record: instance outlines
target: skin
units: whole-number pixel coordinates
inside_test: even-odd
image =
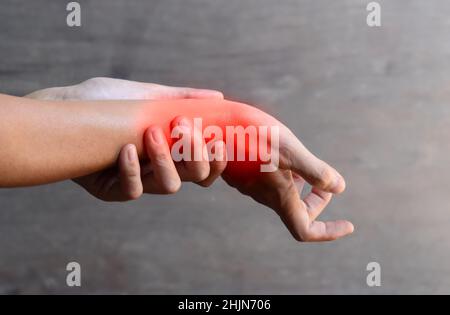
[[[152,140],[151,133],[149,132],[144,143],[146,158],[154,160],[155,155],[159,157],[157,164],[146,161],[140,161],[135,144],[128,144],[121,149],[116,166],[73,180],[95,197],[104,201],[126,201],[135,200],[141,197],[143,193],[152,194],[172,194],[178,191],[181,185],[181,181],[195,183],[203,187],[210,187],[226,168],[226,160],[220,161],[183,162],[175,164],[172,159],[167,153],[167,144],[159,145]],[[180,87],[172,87],[149,83],[133,82],[124,80],[107,78],[94,78],[72,86],[50,88],[33,92],[25,97],[41,100],[84,100],[89,101],[120,100],[160,100],[183,99],[223,99],[223,94],[218,91]],[[173,122],[175,126],[184,117],[177,117]],[[224,150],[224,143],[217,143],[218,148]],[[202,146],[193,145],[196,151]],[[189,121],[191,134],[194,131]],[[161,128],[158,126],[150,126],[150,128]],[[155,176],[155,174],[164,174],[164,176]],[[199,153],[192,151],[193,155]]]
[[[113,165],[118,156],[119,148],[128,143],[135,144],[138,155],[143,156],[144,146],[142,140],[153,141],[158,145],[167,146],[167,142],[161,141],[161,130],[167,137],[173,118],[167,113],[180,111],[184,116],[201,115],[210,110],[212,114],[205,120],[221,120],[213,113],[222,113],[224,117],[239,120],[242,125],[276,123],[282,127],[280,137],[280,169],[273,173],[261,173],[249,178],[238,176],[227,168],[222,175],[226,182],[257,201],[275,210],[298,241],[328,241],[337,239],[353,232],[353,225],[347,221],[320,222],[315,220],[330,201],[333,194],[341,193],[345,188],[345,181],[336,170],[310,153],[288,129],[273,118],[252,107],[242,104],[218,100],[192,101],[161,101],[150,103],[141,101],[119,102],[28,102],[5,96],[0,96],[0,117],[8,117],[0,124],[0,141],[6,149],[0,155],[2,177],[0,186],[15,186],[19,184],[35,184],[95,173],[100,170]],[[300,193],[306,180],[313,186],[312,191],[301,201]],[[144,123],[163,126],[163,130],[153,127],[147,130],[142,127]],[[141,117],[151,117],[150,122],[147,118],[141,121]],[[162,156],[153,156],[156,161]],[[154,153],[149,151],[150,160]],[[25,111],[28,115],[19,115]],[[94,124],[92,117],[97,117]],[[162,172],[159,177],[166,176]]]

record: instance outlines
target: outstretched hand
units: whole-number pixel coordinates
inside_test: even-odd
[[[274,172],[267,173],[255,172],[250,176],[242,176],[234,172],[226,170],[222,176],[227,183],[242,193],[251,197],[256,201],[273,209],[281,218],[295,239],[302,242],[315,242],[332,241],[353,233],[354,227],[351,222],[343,220],[326,222],[315,221],[332,199],[333,194],[341,194],[345,189],[345,180],[336,170],[310,153],[292,133],[286,128],[282,128],[280,136],[280,159],[279,168]],[[311,191],[302,199],[302,192],[307,181],[312,187]]]
[[[159,126],[150,126],[143,137],[147,156],[152,163],[141,164],[134,145],[127,145],[121,150],[116,167],[74,180],[97,198],[107,201],[125,201],[139,198],[144,193],[152,193],[169,194],[177,191],[182,181],[191,181],[206,187],[221,175],[228,184],[262,204],[268,206],[278,214],[296,240],[304,242],[314,242],[335,240],[352,233],[354,228],[351,222],[342,220],[329,222],[315,221],[332,199],[333,194],[341,194],[345,189],[345,180],[337,171],[308,151],[289,129],[283,126],[280,135],[280,161],[277,171],[270,173],[257,172],[247,177],[232,171],[232,167],[227,167],[226,161],[173,162],[165,136]],[[27,97],[51,100],[143,100],[202,99],[223,99],[222,93],[215,91],[173,87],[105,78],[95,78],[74,86],[42,90],[32,93]],[[195,133],[191,121],[178,117],[172,122],[172,126],[183,126],[185,133]],[[302,199],[302,191],[306,182],[312,186],[311,191]],[[224,142],[215,147],[226,156]],[[191,141],[205,141],[193,136]],[[197,145],[192,147],[204,149],[204,145]]]

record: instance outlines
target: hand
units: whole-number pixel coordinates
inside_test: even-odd
[[[238,172],[234,172],[230,161],[229,166],[222,176],[227,183],[242,193],[251,197],[258,202],[275,210],[296,240],[303,242],[313,242],[332,241],[353,233],[354,227],[352,223],[348,221],[320,222],[315,220],[330,202],[333,194],[341,194],[345,189],[345,181],[339,173],[327,164],[311,154],[287,128],[281,128],[280,135],[280,161],[278,170],[271,173],[252,172],[251,176],[243,176]],[[312,191],[301,200],[301,194],[306,181],[312,185]]]
[[[165,137],[157,137],[163,131],[157,126],[151,126],[145,134],[145,146],[146,152],[152,163],[145,164],[141,167],[136,148],[132,143],[123,147],[119,155],[117,167],[106,170],[73,180],[99,199],[106,201],[126,201],[138,199],[143,193],[170,194],[178,191],[182,181],[191,181],[205,187],[211,185],[220,175],[226,167],[226,161],[211,161],[185,162],[173,163]],[[47,100],[138,100],[145,99],[149,100],[182,99],[188,98],[197,99],[223,98],[222,93],[215,91],[188,88],[170,87],[161,85],[106,78],[94,78],[74,86],[50,88],[31,93],[26,97]],[[188,120],[178,117],[171,124],[176,125],[181,122],[185,123],[186,132],[196,132]],[[216,149],[224,151],[224,143],[218,143]],[[202,150],[203,146],[197,145],[193,147]],[[198,141],[196,137],[192,137],[193,141]]]
[[[347,221],[324,222],[314,221],[329,203],[333,194],[340,194],[345,188],[345,181],[336,171],[324,162],[312,155],[288,129],[284,127],[280,135],[280,167],[275,173],[255,173],[248,176],[233,172],[233,167],[228,167],[223,176],[227,183],[259,202],[273,209],[277,212],[292,234],[299,241],[327,241],[334,240],[352,233],[354,229],[353,225]],[[93,79],[74,87],[51,89],[51,93],[44,91],[37,92],[32,95],[47,99],[83,99],[81,95],[86,95],[87,99],[137,99],[200,98],[223,97],[220,93],[212,91],[172,88],[156,85],[109,79]],[[139,163],[131,164],[125,160],[127,150],[136,150],[131,146],[126,146],[119,157],[119,167],[121,171],[111,170],[112,174],[105,172],[77,180],[95,195],[105,200],[116,200],[120,197],[126,200],[135,198],[141,194],[138,179]],[[172,166],[168,151],[164,151],[165,144],[159,147],[160,152],[165,154],[156,154],[157,150],[153,151],[152,132],[156,127],[152,127],[145,135],[146,147],[149,156],[160,163],[155,164],[161,171],[147,169],[153,173],[153,179],[162,181],[167,178],[167,183],[159,183],[157,187],[163,187],[162,193],[169,193],[177,190],[179,186],[179,180]],[[313,186],[311,191],[302,201],[300,197],[305,181]],[[224,164],[215,167],[211,164],[210,169],[214,170],[212,178],[215,179],[225,168]],[[155,186],[148,184],[151,193]],[[174,166],[177,170],[181,167]]]

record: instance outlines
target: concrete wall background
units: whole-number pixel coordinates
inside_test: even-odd
[[[21,95],[43,87],[71,84],[96,76],[108,76],[166,84],[221,89],[231,98],[258,104],[284,121],[311,150],[340,169],[347,179],[348,191],[328,208],[325,218],[350,218],[358,227],[354,235],[336,243],[321,245],[300,245],[293,240],[274,214],[219,182],[207,191],[187,184],[175,198],[147,196],[137,202],[126,204],[107,204],[96,201],[70,182],[29,189],[0,190],[0,293],[233,293],[237,294],[286,293],[450,293],[450,189],[449,185],[450,63],[450,2],[443,0],[424,1],[416,0],[379,1],[383,9],[383,27],[374,30],[365,25],[367,1],[355,0],[226,0],[110,0],[80,1],[83,9],[83,28],[75,30],[65,26],[65,1],[2,0],[0,7],[0,92]],[[65,265],[72,260],[80,262],[83,269],[82,289],[70,289],[65,286]],[[382,287],[375,289],[365,286],[366,264],[375,260],[382,265]]]

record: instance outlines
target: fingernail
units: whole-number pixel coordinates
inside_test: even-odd
[[[154,128],[151,133],[152,137],[152,140],[157,144],[163,144],[164,142],[164,136],[162,132],[159,128]]]
[[[127,156],[129,161],[130,162],[134,162],[136,160],[137,156],[136,147],[134,145],[130,145],[128,148]]]

